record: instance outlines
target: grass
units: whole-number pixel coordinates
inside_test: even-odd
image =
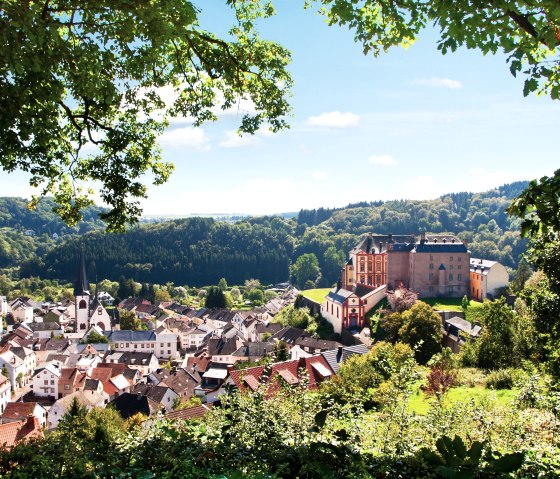
[[[318,303],[322,303],[323,302],[325,298],[331,290],[331,288],[321,288],[317,289],[304,290],[301,293],[304,297],[309,299]]]
[[[445,400],[448,404],[460,402],[466,402],[472,399],[479,405],[489,401],[495,400],[501,406],[505,406],[511,403],[514,399],[517,392],[515,389],[494,390],[485,388],[481,386],[470,387],[462,386],[450,388]],[[436,399],[428,396],[418,388],[416,392],[411,395],[408,407],[409,411],[421,415],[425,415],[429,410],[431,405]]]
[[[420,300],[427,303],[436,309],[441,310],[449,310],[454,311],[461,312],[462,310],[461,304],[462,300],[461,298],[420,298]],[[480,309],[484,304],[473,300],[469,300],[469,305],[467,309],[467,313]]]

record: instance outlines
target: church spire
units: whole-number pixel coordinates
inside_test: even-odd
[[[76,281],[74,287],[74,297],[89,295],[89,284],[87,278],[84,253],[83,244],[81,246],[80,258],[78,272]]]

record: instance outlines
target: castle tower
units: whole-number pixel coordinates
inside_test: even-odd
[[[77,332],[86,331],[89,326],[89,317],[90,301],[89,284],[87,278],[85,264],[84,252],[82,247],[80,255],[79,265],[77,277],[74,287],[75,311],[75,331]]]

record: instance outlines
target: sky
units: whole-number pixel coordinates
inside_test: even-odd
[[[149,186],[148,199],[141,202],[145,215],[234,214],[270,214],[298,211],[303,208],[342,207],[352,202],[397,199],[432,199],[449,192],[484,191],[513,181],[530,179],[552,174],[560,165],[557,145],[558,117],[560,102],[537,96],[523,97],[523,78],[511,76],[504,54],[484,56],[479,51],[463,49],[444,55],[437,51],[437,30],[425,30],[409,49],[393,49],[378,57],[364,56],[360,45],[354,42],[352,32],[339,27],[327,27],[323,18],[292,0],[276,0],[277,16],[260,24],[261,36],[281,43],[291,51],[293,60],[289,68],[294,80],[290,129],[274,134],[264,129],[254,136],[239,137],[236,133],[245,106],[221,116],[217,122],[196,129],[183,122],[174,122],[161,138],[164,159],[176,165],[170,181],[161,186]],[[202,26],[213,31],[226,29],[226,10],[222,2],[202,2],[204,10],[201,20]],[[0,173],[2,196],[29,196],[32,192],[24,174]]]

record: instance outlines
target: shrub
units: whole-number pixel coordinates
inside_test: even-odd
[[[516,379],[515,370],[511,369],[498,369],[500,370],[493,371],[487,376],[486,381],[486,388],[499,390],[500,389],[510,389],[515,385]]]

